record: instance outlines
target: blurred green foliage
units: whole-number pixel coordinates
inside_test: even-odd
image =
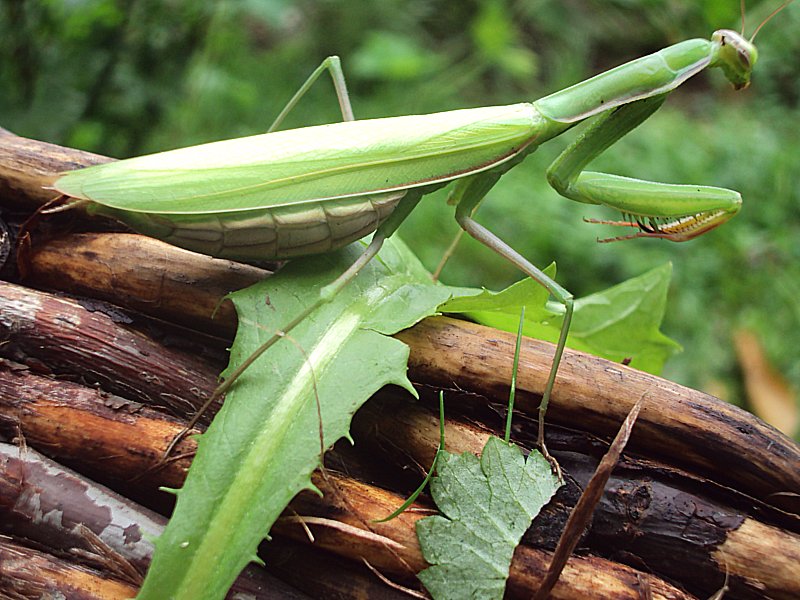
[[[299,0],[0,0],[0,124],[18,134],[121,157],[262,132],[313,68],[328,54],[341,55],[358,119],[533,100],[607,68],[690,37],[708,37],[715,28],[741,28],[738,1],[696,3],[682,0],[391,0],[371,1]],[[560,281],[579,297],[673,260],[674,277],[664,330],[683,344],[686,352],[668,364],[667,377],[739,401],[740,379],[730,336],[740,326],[754,329],[766,345],[771,362],[800,389],[800,238],[797,113],[800,96],[800,3],[793,4],[759,34],[760,60],[750,89],[735,94],[719,72],[705,73],[683,86],[653,118],[594,163],[598,170],[665,181],[718,185],[740,190],[746,202],[740,215],[724,227],[687,244],[642,240],[601,246],[594,240],[617,232],[580,222],[582,217],[614,217],[559,198],[546,184],[543,171],[573,135],[549,143],[503,179],[480,209],[477,218],[541,266],[557,260]],[[430,268],[434,268],[457,227],[441,192],[424,201],[400,233]],[[447,283],[501,288],[520,276],[488,251],[465,238],[443,274]],[[338,109],[329,83],[317,84],[285,124],[289,127],[337,120]],[[747,28],[750,32],[777,2],[750,2]]]

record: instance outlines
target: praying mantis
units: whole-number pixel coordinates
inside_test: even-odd
[[[548,167],[547,180],[562,196],[578,202],[608,206],[624,215],[621,221],[589,221],[634,228],[638,231],[615,239],[649,237],[686,242],[728,221],[742,206],[738,192],[716,187],[659,183],[584,170],[589,162],[654,113],[674,89],[707,67],[719,67],[737,90],[747,86],[758,55],[754,44],[733,30],[717,30],[711,38],[687,40],[625,64],[533,102],[400,117],[355,120],[339,58],[330,56],[312,73],[265,134],[212,143],[104,164],[62,174],[52,186],[71,206],[82,205],[89,213],[115,218],[139,232],[194,251],[222,258],[246,260],[280,259],[329,252],[375,232],[358,259],[336,279],[321,289],[319,298],[306,309],[293,316],[218,387],[208,404],[219,398],[255,360],[321,306],[337,295],[377,253],[425,194],[454,182],[449,201],[456,205],[455,219],[463,230],[541,284],[564,309],[564,317],[540,405],[538,443],[545,454],[543,423],[572,320],[573,298],[569,292],[472,217],[475,209],[500,178],[540,145],[592,117],[599,117]],[[332,124],[280,131],[276,128],[318,78],[327,71],[333,80],[344,121]]]

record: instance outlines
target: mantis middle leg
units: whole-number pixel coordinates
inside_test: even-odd
[[[338,56],[329,56],[315,69],[289,101],[266,132],[274,132],[299,101],[317,80],[325,70],[329,71],[333,82],[342,116],[344,121],[351,121],[355,120],[340,60]]]
[[[584,203],[605,205],[620,211],[629,220],[610,224],[638,227],[640,231],[629,237],[658,237],[680,241],[697,236],[727,220],[739,209],[741,198],[737,192],[723,188],[705,186],[666,184],[588,171],[584,168],[596,157],[649,117],[663,104],[667,94],[661,94],[615,108],[602,116],[576,139],[553,163],[547,173],[548,181],[562,196]],[[455,196],[458,203],[456,218],[463,229],[473,237],[495,251],[546,288],[555,299],[564,305],[565,313],[550,372],[540,404],[538,442],[545,455],[543,426],[545,414],[567,337],[573,310],[573,296],[488,230],[472,219],[472,213],[504,171],[495,169],[460,182]]]
[[[456,209],[456,219],[463,230],[513,264],[524,273],[545,287],[556,300],[564,305],[565,311],[558,341],[539,409],[539,417],[537,443],[543,454],[558,472],[558,465],[546,449],[544,437],[544,421],[545,415],[565,346],[573,312],[573,295],[493,233],[473,219],[472,214],[474,210],[489,190],[502,174],[496,171],[474,176],[460,191],[460,199]]]

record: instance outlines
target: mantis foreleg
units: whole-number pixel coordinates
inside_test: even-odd
[[[729,219],[739,208],[741,201],[739,193],[728,189],[708,186],[667,184],[583,170],[588,163],[655,112],[665,100],[666,93],[621,106],[601,117],[569,146],[552,164],[547,172],[548,181],[563,196],[580,202],[606,205],[620,211],[631,222],[625,221],[611,224],[638,226],[641,231],[627,237],[661,237],[679,241],[693,238]]]

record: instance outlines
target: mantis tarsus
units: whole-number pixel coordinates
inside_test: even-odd
[[[715,187],[658,183],[583,170],[589,162],[654,113],[672,90],[707,67],[720,67],[736,88],[747,87],[757,57],[756,46],[735,31],[718,30],[710,40],[692,39],[623,65],[531,103],[359,121],[355,121],[338,57],[328,57],[311,75],[266,134],[197,146],[95,166],[62,175],[53,186],[60,194],[77,199],[89,212],[114,217],[140,232],[198,252],[224,258],[264,260],[327,252],[374,232],[374,236],[356,262],[333,282],[322,288],[319,299],[270,338],[219,387],[208,403],[220,397],[249,365],[311,313],[336,295],[374,256],[424,195],[455,180],[451,200],[457,205],[455,217],[461,228],[539,282],[564,308],[564,318],[540,407],[539,444],[544,452],[543,421],[567,337],[573,310],[573,295],[471,217],[475,208],[500,177],[543,143],[590,117],[600,115],[547,169],[548,182],[562,195],[578,202],[606,205],[623,213],[623,221],[603,223],[639,228],[637,232],[620,238],[655,237],[684,242],[728,221],[739,209],[742,200],[737,192]],[[326,70],[332,75],[344,121],[332,124],[282,131],[273,131],[315,80]]]

